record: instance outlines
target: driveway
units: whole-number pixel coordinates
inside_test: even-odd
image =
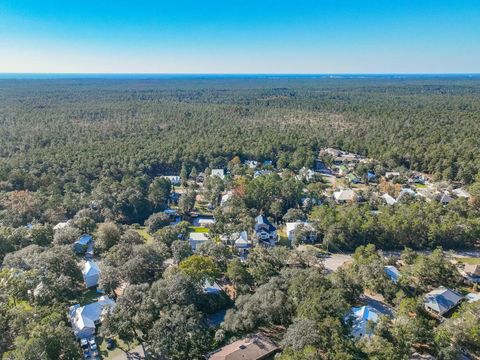
[[[324,258],[324,265],[326,269],[332,272],[336,271],[339,268],[344,265],[344,264],[352,261],[352,256],[347,254],[332,254],[327,257]]]

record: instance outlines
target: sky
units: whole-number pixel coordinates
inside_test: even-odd
[[[0,73],[261,73],[317,74],[420,73],[480,73],[480,0],[184,0],[155,1],[139,0],[0,0]]]

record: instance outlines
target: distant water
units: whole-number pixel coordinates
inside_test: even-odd
[[[154,74],[142,74],[138,73],[132,74],[120,73],[122,74],[104,73],[0,73],[0,79],[133,79],[131,80],[140,79],[142,80],[153,79],[220,79],[226,78],[245,79],[292,79],[299,78],[310,79],[323,78],[332,79],[337,78],[341,79],[364,78],[406,79],[411,78],[480,78],[480,74],[162,74],[158,73]]]

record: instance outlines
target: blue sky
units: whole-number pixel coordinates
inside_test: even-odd
[[[435,1],[425,0],[225,0],[173,0],[169,1],[83,0],[0,0],[0,72],[179,73],[480,73],[480,0]]]

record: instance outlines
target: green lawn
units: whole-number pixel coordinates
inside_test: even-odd
[[[457,258],[458,261],[467,264],[479,264],[480,266],[480,258],[478,257],[469,257],[465,258],[461,257],[463,258]]]
[[[110,350],[109,351],[106,347],[106,341],[104,341],[103,337],[97,335],[96,340],[97,344],[100,350],[100,353],[102,357],[102,359],[106,360],[111,359],[126,352],[123,350],[127,351],[129,349],[133,349],[139,344],[135,342],[131,344],[130,345],[117,338],[115,338],[116,345],[114,349]]]
[[[79,296],[75,299],[74,303],[77,304],[77,303],[81,305],[82,306],[93,302],[99,297],[103,295],[97,292],[93,289],[88,289],[83,291],[82,291]]]
[[[146,243],[152,243],[154,239],[153,239],[152,235],[150,235],[146,229],[146,227],[140,227],[136,229],[133,229],[144,238]]]
[[[415,184],[415,187],[418,189],[426,188],[427,186],[424,184],[423,184],[417,183],[419,184]]]
[[[188,227],[188,229],[189,232],[204,233],[208,233],[209,231],[209,229],[205,227],[197,226],[192,226]]]

